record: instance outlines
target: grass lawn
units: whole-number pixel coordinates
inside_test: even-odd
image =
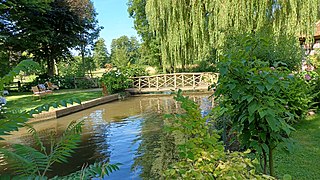
[[[33,97],[32,92],[18,93],[12,93],[11,95],[7,96],[6,95],[8,111],[9,110],[29,110],[35,108],[40,105],[43,105],[48,103],[57,102],[61,100],[65,100],[71,98],[77,98],[81,100],[82,102],[85,101],[97,98],[102,97],[102,94],[101,90],[95,91],[86,90],[82,90],[76,89],[78,90],[56,90],[52,93],[54,94],[49,94],[45,96],[40,98],[38,97]]]
[[[290,154],[280,151],[275,153],[275,167],[276,175],[281,178],[285,174],[290,174],[293,179],[303,180],[306,179],[320,179],[320,126],[320,115],[317,115],[306,120],[300,123],[295,127],[296,131],[291,135],[295,142],[293,148],[293,152]]]

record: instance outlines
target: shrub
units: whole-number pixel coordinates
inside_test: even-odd
[[[224,151],[223,143],[219,141],[220,137],[216,131],[212,130],[210,131],[208,126],[207,117],[202,117],[198,105],[187,97],[183,97],[180,89],[175,99],[176,100],[181,103],[181,107],[185,110],[186,113],[166,116],[173,121],[172,125],[168,127],[176,139],[177,145],[177,150],[179,153],[179,157],[175,163],[171,164],[171,167],[164,172],[167,179],[244,179],[274,179],[271,177],[256,173],[251,160],[244,156],[251,151],[247,151],[243,153],[239,152],[234,152],[230,153]]]
[[[145,71],[145,67],[144,67],[140,65],[128,65],[130,66],[123,67],[119,69],[122,73],[129,77],[143,76],[147,76],[149,74]]]
[[[125,74],[118,69],[119,70],[113,70],[103,74],[100,81],[104,84],[106,88],[108,93],[111,94],[117,93],[123,91],[128,88],[132,85],[132,80]]]
[[[218,66],[220,74],[219,80],[216,89],[215,96],[220,98],[219,107],[223,112],[219,115],[222,117],[230,117],[232,129],[231,133],[236,133],[241,145],[245,148],[251,148],[255,150],[258,156],[262,159],[261,164],[266,174],[268,166],[270,174],[273,175],[273,151],[282,141],[290,149],[290,140],[289,135],[293,129],[290,125],[296,122],[304,116],[307,112],[312,99],[309,95],[311,87],[299,74],[292,74],[291,69],[295,69],[298,65],[293,58],[290,62],[289,58],[279,61],[278,57],[284,57],[273,51],[273,46],[269,45],[270,39],[265,39],[255,34],[251,36],[245,36],[243,40],[239,43],[242,47],[237,46],[226,51],[226,55],[221,60]]]

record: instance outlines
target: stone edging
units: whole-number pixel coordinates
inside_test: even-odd
[[[103,104],[114,101],[119,99],[119,94],[114,94],[112,95],[111,95],[95,99],[83,102],[80,104],[73,105],[66,107],[47,112],[42,112],[44,113],[34,115],[34,118],[30,119],[28,122],[28,123],[32,123],[42,121],[54,119],[68,115],[82,110],[86,109]]]

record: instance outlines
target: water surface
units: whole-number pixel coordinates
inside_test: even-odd
[[[60,136],[71,121],[83,119],[84,123],[82,137],[82,141],[72,158],[69,159],[67,164],[55,164],[50,175],[65,175],[78,170],[85,164],[89,164],[100,161],[115,163],[121,163],[120,170],[112,173],[107,179],[157,179],[161,173],[162,169],[176,156],[173,150],[174,145],[170,138],[163,130],[164,121],[163,114],[168,113],[176,113],[180,111],[178,103],[173,100],[172,96],[145,96],[141,97],[132,97],[122,101],[118,101],[102,105],[57,119],[33,124],[38,131],[48,144],[51,131]],[[22,143],[32,145],[32,139],[25,129],[21,129],[19,132],[15,132],[12,136],[7,136],[3,145],[8,145],[16,143]],[[212,104],[207,95],[196,94],[198,95],[190,95],[190,98],[199,103],[203,114],[207,114],[210,111]],[[5,169],[1,172],[11,171],[5,166],[1,166]],[[1,159],[0,163],[5,163]]]

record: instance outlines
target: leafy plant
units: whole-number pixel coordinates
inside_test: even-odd
[[[270,27],[266,27],[266,28],[252,32],[240,34],[239,33],[235,33],[228,36],[223,48],[223,54],[230,56],[232,52],[235,60],[239,60],[243,55],[243,53],[250,53],[250,55],[246,57],[248,61],[249,59],[253,61],[257,59],[258,60],[268,63],[269,66],[276,66],[285,65],[288,69],[293,70],[299,70],[301,66],[301,59],[302,55],[301,52],[301,48],[295,36],[291,36],[287,34],[283,34],[277,35],[271,31],[270,32]]]
[[[247,36],[242,43],[242,48],[231,48],[221,60],[218,66],[220,74],[220,77],[216,89],[215,96],[220,98],[219,104],[220,108],[225,109],[221,116],[229,116],[231,120],[232,131],[230,133],[236,133],[238,139],[244,148],[253,148],[261,159],[261,164],[263,168],[263,172],[267,173],[268,166],[270,174],[274,176],[273,157],[273,150],[283,142],[289,150],[291,143],[289,136],[294,129],[290,125],[301,119],[306,113],[312,100],[309,93],[311,88],[305,80],[298,75],[291,72],[287,67],[286,63],[290,63],[290,69],[294,69],[297,64],[294,60],[283,62],[277,59],[277,53],[273,54],[271,50],[268,46],[270,40],[255,36],[251,37]],[[265,49],[261,48],[261,44],[267,45]]]
[[[106,179],[108,175],[114,171],[119,170],[119,165],[122,165],[119,163],[113,164],[98,162],[99,163],[95,163],[88,166],[84,166],[81,170],[66,176],[60,177],[56,177],[52,178],[52,180],[56,179],[63,180],[71,180],[69,179],[75,180],[86,179],[99,180]]]
[[[60,163],[67,162],[67,158],[72,156],[71,154],[77,146],[77,145],[81,140],[81,127],[84,122],[78,122],[72,121],[69,125],[65,131],[60,139],[56,143],[52,138],[50,149],[47,149],[43,144],[37,132],[33,127],[29,126],[29,131],[34,138],[36,145],[39,146],[39,150],[26,145],[19,144],[15,144],[12,146],[12,150],[1,148],[0,151],[3,155],[8,163],[12,168],[15,171],[16,175],[34,177],[38,177],[43,178],[50,169],[53,163],[57,162]]]
[[[169,128],[170,132],[174,134],[177,145],[177,149],[179,153],[179,158],[176,162],[172,164],[170,168],[165,171],[166,178],[173,179],[249,179],[272,179],[272,177],[257,174],[251,160],[244,156],[251,151],[247,151],[243,153],[239,152],[225,152],[222,142],[219,141],[220,137],[215,130],[210,130],[207,120],[207,117],[202,117],[198,105],[187,97],[182,96],[182,92],[180,89],[175,99],[176,100],[181,103],[181,107],[185,110],[185,113],[173,115],[169,115],[166,117],[174,121]]]
[[[113,94],[119,92],[124,91],[125,89],[130,87],[132,83],[132,80],[125,74],[118,69],[119,70],[113,70],[103,74],[103,75],[101,78],[101,82],[105,85],[107,90],[109,94]]]
[[[40,68],[39,64],[35,62],[30,59],[27,59],[22,61],[7,74],[3,77],[0,78],[0,91],[3,91],[4,89],[4,85],[7,84],[11,83],[13,81],[14,77],[20,74],[20,72],[24,71],[25,72],[31,71],[35,71],[39,69],[41,69]]]

